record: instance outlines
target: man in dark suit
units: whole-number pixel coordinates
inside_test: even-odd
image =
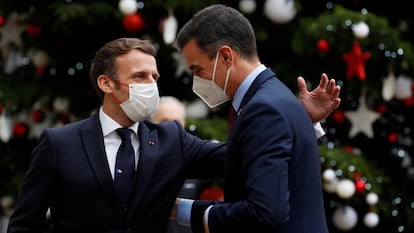
[[[33,152],[30,166],[25,177],[16,207],[9,221],[8,233],[23,232],[43,232],[46,214],[50,207],[51,232],[73,233],[88,232],[104,233],[115,232],[165,233],[173,205],[186,177],[202,178],[207,175],[219,177],[223,176],[223,157],[225,153],[225,145],[197,138],[187,133],[178,121],[172,121],[160,124],[155,124],[148,121],[158,106],[159,96],[156,82],[159,76],[155,59],[156,49],[149,41],[130,38],[120,38],[105,45],[97,52],[92,62],[90,74],[92,84],[103,101],[102,106],[89,118],[60,127],[45,129],[39,139],[39,143]],[[134,151],[134,180],[128,192],[118,193],[114,185],[116,175],[126,173],[116,165],[117,150],[121,143],[121,138],[115,131],[119,128],[129,128],[131,132],[132,144]],[[122,199],[121,194],[129,194],[126,199]]]
[[[182,224],[190,224],[195,232],[218,233],[236,232],[287,233],[328,233],[324,209],[320,173],[319,154],[311,119],[290,89],[277,78],[274,72],[261,63],[257,53],[254,30],[248,20],[238,10],[222,5],[213,5],[198,12],[178,33],[177,43],[194,75],[193,82],[193,91],[209,106],[213,108],[231,99],[235,114],[233,125],[229,132],[224,180],[224,202],[179,199],[177,203],[177,221]],[[337,96],[331,95],[339,103]]]
[[[165,233],[167,228],[171,211],[177,196],[186,178],[215,178],[223,176],[226,148],[225,144],[202,140],[186,132],[179,121],[170,121],[158,124],[148,121],[157,108],[159,100],[159,95],[156,82],[159,76],[155,57],[156,49],[149,41],[132,38],[119,38],[108,43],[98,50],[92,61],[90,73],[90,80],[97,93],[102,99],[102,106],[89,118],[58,127],[45,129],[40,136],[38,145],[32,153],[32,159],[25,177],[16,206],[8,225],[8,233],[27,232],[39,233],[45,230],[58,233],[115,233],[120,232]],[[319,110],[309,109],[312,115],[332,111],[335,107],[329,99],[334,89],[326,89],[326,79],[317,89],[318,93],[303,91],[308,107],[313,108],[317,105]],[[128,170],[118,159],[126,155],[132,169]],[[50,229],[46,229],[45,219],[50,209]],[[119,152],[129,144],[129,154]],[[117,131],[121,128],[129,133],[126,137]],[[319,90],[331,90],[325,93]]]

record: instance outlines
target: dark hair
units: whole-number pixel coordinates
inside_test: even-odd
[[[90,71],[89,78],[93,87],[97,93],[100,98],[103,98],[103,93],[100,89],[97,84],[97,78],[101,75],[106,75],[118,80],[117,69],[115,62],[117,57],[126,54],[130,51],[134,49],[139,50],[147,54],[151,55],[155,57],[157,52],[155,47],[150,40],[143,40],[135,38],[120,38],[109,42],[99,49],[96,53],[92,60],[91,65]]]
[[[227,45],[240,54],[244,58],[248,60],[255,59],[257,58],[256,36],[250,23],[240,12],[233,8],[220,4],[216,4],[205,8],[194,15],[192,19],[184,25],[177,35],[177,44],[179,49],[182,49],[191,39],[195,40],[200,49],[204,51],[212,58],[216,55],[218,48],[223,45]]]

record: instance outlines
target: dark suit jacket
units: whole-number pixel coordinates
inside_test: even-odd
[[[229,135],[225,174],[225,194],[224,203],[215,205],[210,209],[208,221],[211,233],[225,232],[246,233],[257,232],[264,233],[268,232],[277,233],[328,233],[323,203],[318,146],[311,120],[305,110],[296,97],[284,84],[277,79],[272,71],[267,69],[258,76],[249,89],[241,104]],[[196,231],[202,231],[202,215],[207,206],[214,203],[202,201],[197,201],[193,204],[191,222]]]
[[[139,123],[140,156],[134,190],[132,203],[129,209],[125,209],[114,190],[112,178],[107,161],[101,127],[97,111],[94,115],[87,119],[60,127],[44,130],[32,155],[32,160],[26,175],[14,213],[11,217],[8,232],[41,232],[48,207],[50,206],[52,228],[52,232],[65,232],[70,233],[89,232],[97,232],[101,233],[114,232],[165,233],[170,214],[177,195],[181,188],[185,178],[202,178],[206,176],[221,177],[223,173],[223,166],[226,147],[222,144],[200,139],[187,133],[178,122],[168,122],[157,125],[149,122]]]

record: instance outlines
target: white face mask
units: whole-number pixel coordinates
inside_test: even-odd
[[[140,84],[142,83],[132,84],[128,84],[129,90],[129,99],[126,101],[120,104],[120,106],[125,113],[132,121],[136,122],[140,122],[151,118],[156,111],[158,107],[159,103],[159,94],[157,85],[154,81],[153,83],[148,83]]]
[[[229,97],[227,96],[226,91],[228,80],[230,72],[230,67],[227,71],[225,83],[224,90],[222,89],[214,82],[219,53],[217,53],[212,76],[212,80],[204,79],[196,75],[193,75],[193,92],[199,96],[210,108],[216,107],[228,101]]]

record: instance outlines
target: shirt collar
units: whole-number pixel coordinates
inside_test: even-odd
[[[260,73],[266,69],[266,67],[262,64],[261,64],[248,74],[246,78],[243,80],[241,84],[236,91],[232,103],[233,108],[237,111],[239,110],[240,104],[249,88],[253,82]]]
[[[105,113],[103,112],[102,107],[100,107],[99,112],[99,117],[101,124],[103,135],[104,137],[113,132],[117,129],[122,127],[120,124],[115,121],[109,116]],[[138,127],[139,123],[137,122],[133,124],[129,127],[137,136]]]

